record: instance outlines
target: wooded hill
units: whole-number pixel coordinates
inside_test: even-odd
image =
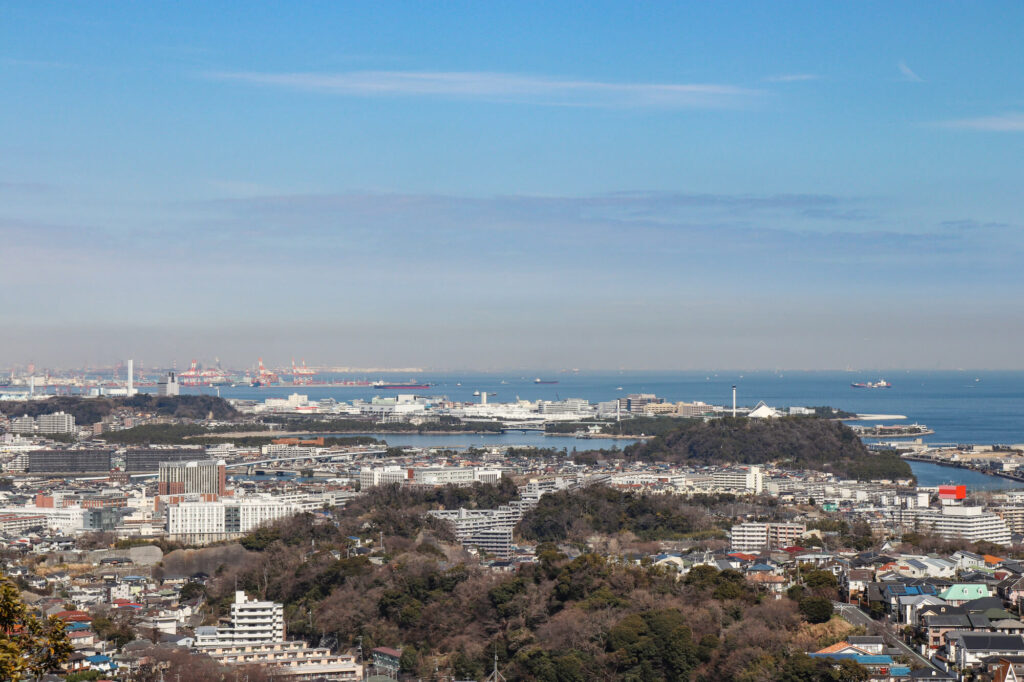
[[[841,422],[814,417],[802,416],[768,419],[731,418],[727,417],[709,420],[679,420],[675,428],[648,441],[625,447],[624,456],[629,460],[670,462],[676,464],[704,465],[711,464],[760,464],[775,463],[789,469],[811,469],[831,472],[839,476],[858,480],[912,478],[910,466],[893,453],[873,453],[868,451],[853,431]]]
[[[44,400],[22,401],[0,401],[0,412],[9,416],[19,416],[26,414],[32,417],[61,411],[74,416],[77,425],[88,425],[98,422],[119,407],[128,407],[143,412],[183,419],[205,419],[212,413],[214,419],[233,419],[240,415],[226,400],[213,396],[199,395],[160,396],[140,393],[134,396],[121,398],[107,397],[58,396]]]
[[[661,568],[621,564],[590,553],[570,559],[552,545],[538,546],[539,563],[523,565],[516,573],[496,572],[458,558],[459,548],[442,538],[422,511],[429,506],[488,506],[508,499],[513,490],[507,485],[416,492],[394,486],[374,490],[327,520],[304,514],[261,529],[241,542],[255,552],[241,561],[220,566],[207,587],[212,623],[229,604],[236,587],[263,598],[284,602],[289,635],[348,648],[361,639],[364,650],[381,645],[402,649],[402,670],[413,679],[442,675],[481,680],[490,670],[495,653],[505,679],[571,682],[590,680],[722,680],[806,682],[867,679],[859,665],[812,659],[798,652],[818,649],[851,633],[841,620],[814,624],[832,614],[807,615],[806,596],[777,600],[758,593],[738,572],[704,567],[683,581]],[[376,543],[382,533],[386,550],[381,566],[353,553],[352,535]],[[830,612],[830,603],[822,595],[817,598]]]

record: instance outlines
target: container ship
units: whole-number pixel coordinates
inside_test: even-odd
[[[540,378],[535,378],[534,381],[535,384],[556,384],[559,382],[556,380],[543,380]]]
[[[430,388],[430,384],[416,383],[386,383],[382,381],[377,381],[370,385],[374,388],[383,389],[403,390],[404,389],[426,389]]]

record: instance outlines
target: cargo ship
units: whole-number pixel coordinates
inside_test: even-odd
[[[372,384],[372,388],[401,390],[406,389],[426,389],[430,388],[430,384],[408,383],[386,383],[382,381],[377,381]]]
[[[543,380],[540,378],[535,378],[534,383],[537,384],[556,384],[559,382],[556,380]]]
[[[856,388],[891,388],[892,384],[883,379],[882,379],[877,382],[861,382],[851,383],[851,387]]]

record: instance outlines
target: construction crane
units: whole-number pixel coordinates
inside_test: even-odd
[[[301,367],[297,367],[293,357],[292,362],[292,383],[296,385],[307,385],[311,384],[316,373],[316,371],[307,367],[304,359],[303,358]]]

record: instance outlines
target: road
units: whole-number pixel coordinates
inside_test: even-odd
[[[874,620],[855,605],[841,602],[833,602],[834,609],[842,617],[852,624],[864,626],[870,632],[881,628],[886,641],[892,646],[896,647],[908,657],[917,661],[922,665],[932,669],[941,670],[930,661],[918,653],[891,632],[887,624],[880,623]]]

